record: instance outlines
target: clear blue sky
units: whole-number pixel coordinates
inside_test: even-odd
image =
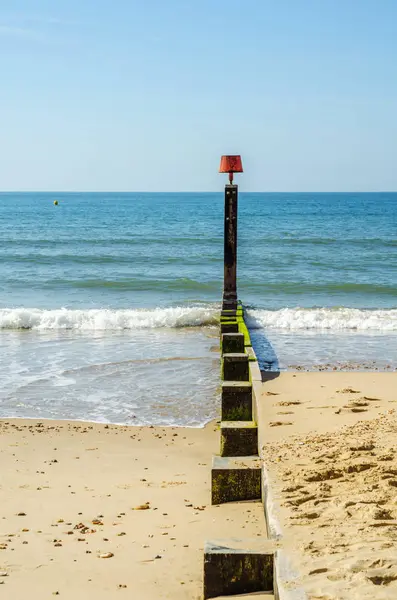
[[[173,191],[220,190],[225,178],[217,173],[221,153],[242,153],[245,174],[237,179],[243,191],[352,191],[397,190],[397,0],[2,0],[0,4],[0,190],[124,190]]]

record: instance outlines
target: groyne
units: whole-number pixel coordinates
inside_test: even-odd
[[[273,513],[271,492],[266,466],[261,459],[260,452],[264,433],[258,425],[264,420],[257,417],[264,409],[260,402],[263,381],[244,316],[244,307],[238,303],[236,310],[223,310],[220,319],[221,376],[222,382],[221,404],[220,447],[219,454],[213,456],[211,476],[211,504],[252,501],[262,502],[267,535],[244,540],[239,531],[233,531],[229,539],[207,541],[204,552],[204,598],[263,592],[277,600],[305,600],[305,594],[299,590],[287,588],[289,580],[294,577],[288,559],[281,547],[281,532]]]

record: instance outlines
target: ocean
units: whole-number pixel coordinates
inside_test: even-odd
[[[217,325],[223,281],[223,193],[0,193],[0,417],[75,419],[114,423],[200,426],[219,415],[219,341]],[[246,308],[253,341],[262,368],[268,370],[300,369],[397,370],[397,193],[339,194],[239,193],[238,295]]]

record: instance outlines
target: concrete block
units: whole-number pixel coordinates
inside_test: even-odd
[[[244,335],[240,333],[224,333],[221,337],[221,341],[222,353],[226,354],[231,353],[244,353]]]
[[[251,382],[227,381],[222,382],[221,409],[221,417],[223,421],[252,421],[252,386]]]
[[[245,350],[248,355],[250,363],[251,362],[257,362],[257,358],[255,353],[252,347],[246,347]]]
[[[205,545],[204,552],[204,599],[241,594],[260,592],[272,592],[274,579],[274,550],[272,541],[260,539],[237,540],[237,539],[208,541]]]
[[[233,458],[229,457],[213,456],[211,494],[212,492],[212,504],[219,504],[238,501],[249,500],[261,500],[261,483],[262,475],[261,462],[258,456],[236,457]]]
[[[234,353],[232,354],[223,354],[222,361],[222,379],[226,381],[249,381],[249,364],[248,355],[244,353]]]
[[[258,454],[258,431],[257,424],[253,421],[221,421],[221,456],[226,457],[230,457],[253,456]]]
[[[225,333],[238,333],[239,329],[239,324],[235,321],[227,321],[225,322],[221,322],[220,326],[221,334],[221,335]]]

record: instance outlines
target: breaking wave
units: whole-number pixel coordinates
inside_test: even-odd
[[[158,308],[149,310],[141,309],[122,310],[100,309],[73,310],[64,308],[51,310],[32,308],[10,308],[0,309],[0,329],[71,330],[91,331],[98,330],[125,330],[163,328],[178,328],[216,325],[219,321],[219,309],[204,307],[174,307],[172,308]]]
[[[209,306],[178,307],[147,309],[86,309],[82,310],[61,308],[49,310],[34,308],[8,308],[0,309],[0,329],[15,330],[21,329],[44,330],[118,331],[123,330],[212,326],[219,324],[219,307]],[[257,328],[274,329],[290,331],[297,330],[338,331],[349,330],[354,331],[397,332],[397,309],[387,309],[367,310],[342,307],[338,308],[285,308],[277,310],[251,309],[246,313],[248,326],[253,329]]]
[[[252,310],[248,312],[248,325],[253,328],[262,327],[271,329],[288,330],[315,330],[340,331],[347,330],[360,331],[397,332],[397,309],[381,310],[366,310],[350,308],[312,308],[308,309],[302,308],[286,308],[278,310]]]

